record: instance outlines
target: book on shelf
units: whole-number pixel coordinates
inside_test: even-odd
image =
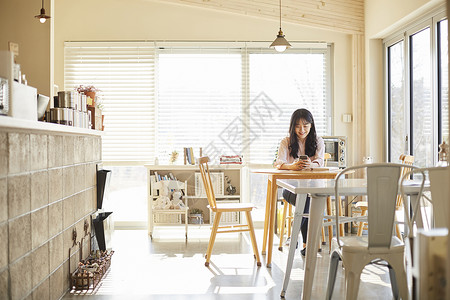
[[[189,160],[187,148],[185,146],[184,151],[185,164],[190,164],[190,161]]]
[[[195,165],[195,158],[194,154],[193,149],[192,147],[189,148],[191,159],[191,165]]]
[[[156,182],[160,180],[159,174],[155,171],[154,174]]]
[[[242,156],[238,155],[226,156],[228,155],[224,155],[220,156],[220,164],[242,164]]]
[[[194,156],[193,149],[192,147],[186,147],[185,149],[184,147],[184,152],[186,159],[187,164],[194,165],[195,165],[195,160]]]

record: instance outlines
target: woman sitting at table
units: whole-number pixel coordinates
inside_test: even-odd
[[[306,170],[323,166],[324,160],[324,142],[322,138],[317,136],[313,117],[310,111],[306,109],[297,109],[291,116],[289,131],[289,135],[282,140],[279,146],[277,158],[274,164],[278,169],[287,170]],[[301,227],[303,242],[303,249],[300,253],[305,257],[308,223],[308,218],[302,218]],[[296,195],[284,189],[283,197],[286,201],[295,206],[296,202]],[[309,213],[309,206],[310,198],[308,194],[305,205],[304,213]],[[304,155],[303,159],[299,158]]]

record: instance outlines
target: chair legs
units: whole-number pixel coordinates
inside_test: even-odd
[[[399,299],[398,296],[398,289],[397,282],[394,269],[393,269],[391,265],[388,265],[390,281],[391,281],[391,287],[394,299]]]
[[[287,227],[287,236],[290,237],[292,229],[292,205],[283,199],[283,213],[281,222],[280,237],[280,241],[278,250],[281,251],[283,250],[284,237],[285,227]],[[333,236],[333,226],[329,225],[328,228],[328,244],[331,245],[331,241]],[[331,206],[331,197],[327,197],[327,203],[326,201],[327,209],[327,215],[331,215],[332,211]],[[325,235],[325,231],[322,227],[322,244],[326,244]],[[320,243],[319,245],[319,251],[321,248]],[[331,219],[327,220],[331,222]]]
[[[360,280],[361,272],[362,270],[356,268],[350,269],[345,268],[346,286],[346,299],[349,300],[356,300],[358,295]]]
[[[333,253],[330,258],[330,263],[328,279],[328,283],[326,295],[326,299],[329,300],[331,299],[333,292],[336,278],[337,270],[339,262],[339,255],[337,252],[333,252]]]
[[[209,263],[211,258],[212,251],[217,233],[218,233],[219,225],[222,213],[223,212],[216,212],[210,237],[206,255],[205,256],[206,261],[205,262],[205,266],[209,267]],[[251,211],[245,211],[247,220],[248,228],[250,235],[254,256],[257,262],[257,267],[261,266],[261,262],[260,257],[258,250],[256,238],[253,224],[251,215]],[[229,231],[232,232],[234,231]]]
[[[395,224],[396,236],[401,240],[403,240],[401,233],[400,228],[398,223]],[[398,221],[397,220],[396,216],[394,216],[394,222]]]
[[[357,237],[358,236],[362,236],[362,234],[364,227],[365,223],[364,221],[360,221],[358,225]],[[367,208],[363,207],[361,207],[361,216],[366,216],[367,214]]]
[[[328,226],[328,240],[329,250],[331,254],[331,245],[333,234],[333,226]],[[327,203],[326,207],[327,215],[331,216],[330,215],[332,214],[331,197],[327,197],[326,202]],[[331,221],[331,219],[328,219],[328,221]]]
[[[286,201],[283,198],[283,214],[281,222],[280,235],[280,241],[278,250],[281,251],[283,250],[284,234],[286,223],[286,221],[287,207],[291,205]]]
[[[205,266],[209,267],[209,264],[213,247],[214,245],[215,239],[219,225],[220,220],[222,212],[217,212],[214,218],[213,226],[212,229],[208,246],[207,251],[207,253],[205,257],[206,259]]]
[[[248,225],[250,229],[250,236],[254,253],[257,263],[258,268],[260,265],[261,267],[261,263],[257,245],[254,229],[254,228],[250,211],[246,211],[246,214]]]
[[[403,253],[398,255],[398,257],[394,257],[388,261],[389,267],[389,272],[393,294],[395,299],[399,299],[399,295],[401,299],[410,299],[409,291],[408,286]]]

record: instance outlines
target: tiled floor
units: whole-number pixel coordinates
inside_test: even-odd
[[[249,236],[238,234],[230,234],[218,235],[213,252],[210,268],[205,267],[203,257],[207,247],[210,231],[208,227],[189,227],[189,241],[184,240],[184,231],[173,227],[158,227],[152,241],[144,230],[118,230],[113,233],[112,246],[115,251],[110,269],[97,289],[84,294],[68,293],[63,299],[174,299],[279,299],[287,257],[288,247],[282,253],[274,248],[272,268],[268,269],[264,265],[258,269],[253,258]],[[372,265],[365,268],[361,278],[359,299],[393,299],[386,267]],[[319,253],[318,265],[313,287],[313,299],[325,299],[329,259],[328,249],[325,245],[323,252]],[[290,282],[285,299],[300,299],[303,274],[301,267],[303,263],[299,251],[297,251]],[[340,266],[333,299],[344,299],[343,280],[343,271]],[[258,243],[262,241],[262,230],[257,230]]]

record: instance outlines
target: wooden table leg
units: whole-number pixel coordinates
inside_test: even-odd
[[[339,212],[338,212],[340,217],[342,217],[344,215],[342,209],[342,200],[340,196],[339,199],[334,200],[336,201],[340,201],[338,202],[339,204]],[[339,224],[339,232],[340,236],[345,236],[344,224]]]
[[[272,176],[270,203],[270,209],[271,207],[269,222],[268,227],[268,243],[267,252],[266,265],[269,269],[271,266],[271,262],[273,246],[274,230],[274,225],[276,211],[277,189],[278,187],[275,181],[277,179]]]
[[[283,199],[283,214],[280,224],[281,222],[280,235],[280,242],[278,250],[281,251],[283,250],[284,235],[285,231],[286,219],[286,215],[288,208],[289,203]]]
[[[266,253],[267,240],[268,234],[269,222],[271,207],[271,199],[270,194],[271,196],[271,189],[272,181],[270,178],[270,174],[269,177],[267,185],[266,205],[265,213],[264,228],[263,240],[262,251],[262,255],[265,255]]]
[[[329,250],[331,254],[331,243],[333,235],[333,226],[328,226],[328,240]],[[326,202],[327,200],[327,205],[326,207],[327,211],[327,215],[331,216],[332,212],[331,202],[331,198],[332,197],[328,196]],[[331,220],[333,219],[328,219],[329,222],[333,221]]]

